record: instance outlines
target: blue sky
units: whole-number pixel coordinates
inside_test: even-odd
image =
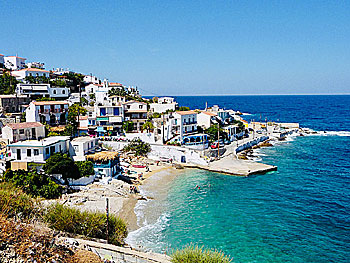
[[[86,74],[92,73],[98,77],[120,82],[126,85],[137,85],[145,95],[251,94],[350,93],[350,1],[204,1],[126,1],[8,1],[0,0],[1,19],[0,36],[0,54],[25,56],[30,61],[44,61],[48,69],[55,67],[67,67]]]

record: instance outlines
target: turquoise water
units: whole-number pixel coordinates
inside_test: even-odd
[[[158,252],[170,251],[190,243],[218,249],[232,256],[235,262],[350,262],[350,150],[349,103],[345,108],[334,102],[335,96],[327,99],[333,101],[326,105],[321,105],[326,98],[309,97],[302,112],[308,111],[310,116],[306,121],[310,128],[322,127],[329,131],[327,136],[294,137],[291,141],[281,143],[273,147],[260,149],[256,154],[262,162],[279,166],[277,171],[245,178],[224,175],[193,169],[176,176],[172,183],[163,184],[161,178],[164,174],[154,178],[144,190],[150,194],[153,185],[162,186],[153,192],[155,199],[144,203],[140,203],[137,212],[144,211],[144,216],[140,223],[143,227],[130,235],[129,240],[133,243]],[[301,117],[297,114],[300,106],[284,98],[282,103],[285,110],[277,113],[287,120],[290,114]],[[339,99],[343,103],[350,102],[348,95]],[[317,112],[313,107],[307,108],[307,105],[318,105]],[[326,112],[332,112],[332,117],[327,117]],[[195,189],[196,185],[202,186],[200,190]],[[250,112],[254,114],[253,108]]]

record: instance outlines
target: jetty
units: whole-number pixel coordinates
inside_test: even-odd
[[[183,164],[182,165],[187,168],[196,168],[214,172],[238,176],[249,176],[255,174],[263,174],[268,172],[277,170],[277,166],[269,165],[252,161],[232,158],[232,155],[228,155],[218,160],[211,162],[207,165],[203,165]]]

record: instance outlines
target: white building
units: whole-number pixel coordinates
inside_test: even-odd
[[[175,111],[177,104],[172,97],[160,97],[162,98],[158,98],[158,102],[156,103],[151,103],[150,105],[150,109],[152,112],[163,113],[167,111],[168,110]]]
[[[10,143],[15,142],[26,140],[32,140],[42,138],[46,137],[45,136],[45,126],[42,124],[38,122],[25,122],[21,123],[10,123],[6,125],[6,126],[2,128],[2,137],[3,139],[7,139]]]
[[[174,125],[172,125],[174,130],[173,132],[177,135],[179,135],[179,141],[182,142],[185,135],[187,135],[192,134],[197,132],[197,112],[196,112],[192,110],[188,111],[178,111],[173,114],[174,118],[172,121]]]
[[[122,125],[124,118],[124,110],[123,106],[120,102],[118,103],[108,103],[102,104],[100,103],[95,105],[96,120],[97,132],[100,136],[104,135],[108,132],[113,133],[120,133],[121,131]],[[94,125],[93,122],[92,125]]]
[[[148,109],[147,107],[147,103],[136,101],[129,101],[123,104],[124,108],[124,119],[127,121],[132,121],[134,124],[134,130],[139,131],[140,131],[143,125],[147,120],[147,113]]]
[[[96,138],[92,138],[88,136],[84,136],[82,137],[78,137],[71,140],[70,144],[71,146],[69,152],[75,161],[85,161],[85,155],[90,154],[95,152],[96,145],[97,147],[98,145],[98,139]]]
[[[29,68],[31,68],[44,69],[44,65],[46,64],[39,62],[30,62],[25,65]]]
[[[70,93],[70,89],[66,87],[51,87],[50,84],[32,84],[18,83],[16,89],[16,93],[19,95],[26,95],[32,98],[38,98],[44,97],[60,99],[64,99],[68,98]]]
[[[26,122],[36,122],[47,123],[51,125],[66,124],[67,117],[68,113],[68,102],[64,101],[32,101],[29,105],[25,112],[26,112]]]
[[[6,56],[5,58],[4,56],[5,66],[5,67],[12,70],[17,70],[22,69],[26,66],[25,65],[26,58],[22,58],[17,56]]]
[[[35,77],[44,77],[49,78],[50,76],[50,72],[46,70],[34,68],[24,68],[26,69],[17,70],[12,72],[12,74],[17,80],[21,81],[25,81],[25,78],[30,76]]]
[[[212,112],[202,111],[197,115],[197,121],[198,125],[204,128],[205,129],[209,128],[214,122],[216,120],[217,114]]]
[[[55,68],[57,69],[53,70],[53,72],[56,76],[57,75],[61,76],[65,74],[73,73],[75,72],[71,71],[67,68],[68,69],[60,68]]]
[[[10,160],[15,160],[21,162],[28,162],[43,163],[53,154],[59,152],[63,153],[67,153],[69,149],[69,136],[54,136],[39,140],[30,140],[14,143],[7,145],[7,150],[8,156],[12,159]]]
[[[95,76],[90,75],[86,75],[87,76],[84,76],[83,80],[86,84],[87,83],[99,84],[100,80]]]

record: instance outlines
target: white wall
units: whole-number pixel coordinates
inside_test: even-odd
[[[167,111],[167,110],[171,110],[175,111],[176,105],[176,103],[168,104],[151,103],[150,105],[150,109],[152,112],[163,113]]]

